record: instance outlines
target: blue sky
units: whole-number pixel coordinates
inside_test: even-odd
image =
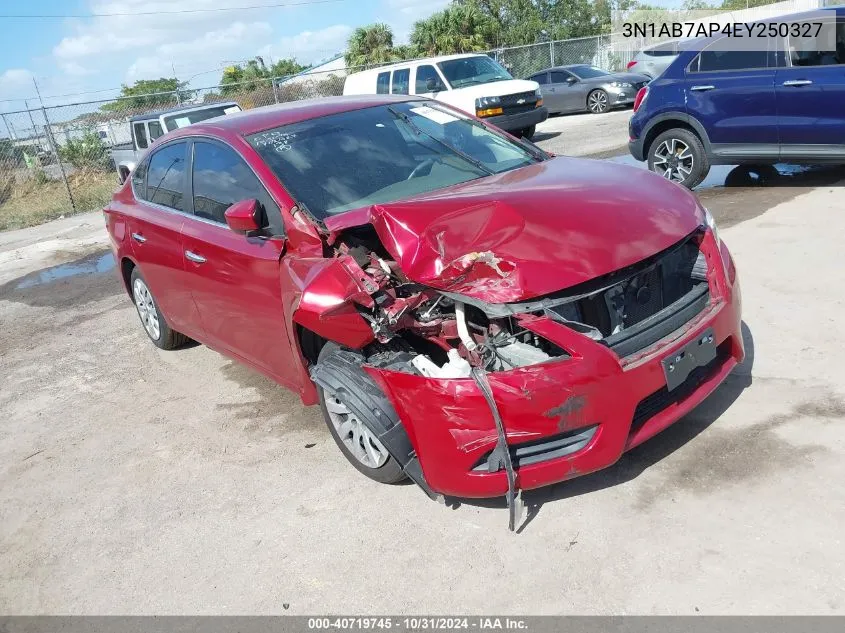
[[[47,19],[13,19],[0,17],[0,112],[23,109],[23,99],[35,97],[34,75],[47,105],[108,98],[116,94],[121,84],[173,74],[172,66],[181,80],[191,79],[193,87],[213,85],[218,81],[223,65],[259,55],[272,59],[294,56],[304,63],[313,63],[342,51],[352,28],[379,20],[391,24],[398,41],[405,40],[413,22],[443,8],[449,0],[338,0],[307,5],[253,10],[169,14],[164,11],[229,7],[315,0],[28,0],[24,2],[0,0],[0,13],[29,14],[74,14],[158,12],[154,15]]]

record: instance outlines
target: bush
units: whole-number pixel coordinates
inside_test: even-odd
[[[70,138],[65,145],[59,146],[59,154],[62,160],[68,162],[78,169],[89,169],[108,170],[110,157],[98,134],[92,131],[88,131],[80,138],[76,139]]]

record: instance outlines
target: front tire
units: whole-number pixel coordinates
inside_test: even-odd
[[[587,99],[587,109],[594,114],[601,114],[605,112],[609,109],[609,99],[608,94],[603,90],[597,89],[589,92]]]
[[[331,382],[334,388],[330,391],[317,384],[319,404],[330,432],[338,447],[349,462],[360,472],[369,478],[384,484],[396,484],[406,479],[406,475],[399,464],[389,453],[373,431],[384,423],[370,418],[385,410],[386,397],[359,364],[339,363],[334,366]],[[329,342],[322,348],[318,357],[318,364],[341,349],[337,344]],[[399,420],[391,420],[395,425]]]
[[[536,131],[536,125],[529,126],[531,127],[524,128],[519,131],[518,136],[530,140],[532,139]]]
[[[166,320],[138,268],[136,266],[132,271],[130,282],[133,300],[143,327],[151,341],[160,349],[169,350],[175,349],[187,343],[189,339],[182,334],[171,329]]]
[[[675,128],[662,133],[650,144],[648,156],[648,167],[651,171],[685,187],[691,189],[701,183],[708,174],[710,166],[706,152],[698,136],[689,130],[681,128]]]

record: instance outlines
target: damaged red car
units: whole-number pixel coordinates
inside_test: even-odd
[[[734,263],[709,214],[690,192],[651,173],[607,162],[556,157],[447,106],[424,99],[380,95],[302,102],[236,114],[177,130],[159,139],[104,211],[122,279],[152,342],[168,350],[193,339],[247,364],[300,395],[305,404],[319,403],[331,434],[346,458],[364,475],[389,484],[409,477],[430,496],[506,497],[513,509],[519,491],[547,485],[610,466],[626,451],[666,428],[705,399],[743,358],[739,290]]]

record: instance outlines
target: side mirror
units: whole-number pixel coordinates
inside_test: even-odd
[[[440,92],[441,88],[440,82],[433,78],[428,78],[426,82],[426,90],[429,92]]]
[[[259,222],[261,206],[257,200],[253,199],[247,199],[236,202],[226,209],[224,216],[227,224],[231,230],[240,233],[247,233],[261,229]]]
[[[566,79],[566,83],[571,84],[569,85],[576,83],[578,80],[574,77],[569,77]]]

